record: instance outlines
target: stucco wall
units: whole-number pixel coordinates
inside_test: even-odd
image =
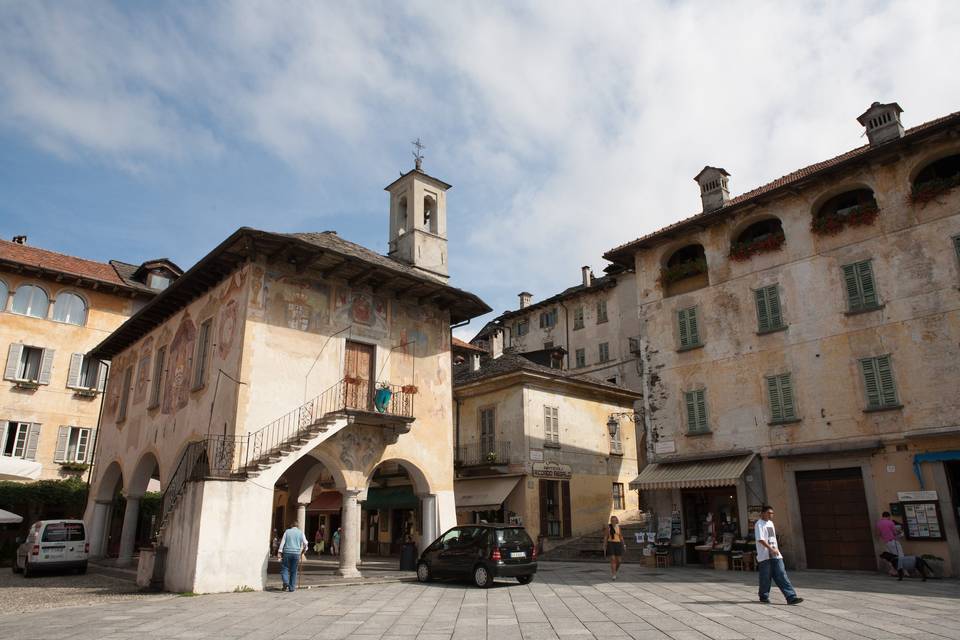
[[[72,353],[85,353],[115,329],[131,314],[135,301],[128,297],[74,287],[48,279],[0,272],[0,278],[9,288],[9,300],[0,300],[0,353],[5,364],[11,342],[55,350],[50,383],[32,391],[16,389],[12,381],[0,380],[0,420],[37,423],[41,425],[36,460],[43,464],[42,479],[69,477],[53,460],[60,426],[65,425],[96,429],[101,397],[80,397],[66,386]],[[47,318],[38,318],[14,314],[9,311],[15,291],[22,284],[36,284],[47,292],[50,302]],[[62,292],[72,292],[87,302],[87,318],[83,327],[52,320],[55,297]]]

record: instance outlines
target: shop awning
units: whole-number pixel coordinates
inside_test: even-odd
[[[499,509],[506,498],[520,480],[519,475],[505,478],[490,478],[463,480],[455,480],[455,501],[457,510],[492,510]]]
[[[0,456],[0,480],[39,480],[42,469],[42,464],[38,462],[5,456]]]
[[[306,511],[319,512],[336,512],[340,510],[342,505],[342,495],[337,491],[323,491],[317,495],[311,503],[306,507]]]
[[[734,485],[743,474],[755,455],[753,453],[740,456],[672,463],[656,463],[646,466],[634,481],[630,483],[630,489],[661,489],[717,487]]]
[[[403,508],[413,509],[419,505],[419,501],[413,490],[412,486],[385,487],[375,487],[368,489],[367,499],[362,504],[363,509],[369,510],[378,509]]]

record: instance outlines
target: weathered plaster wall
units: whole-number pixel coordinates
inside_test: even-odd
[[[129,297],[69,286],[52,280],[0,271],[0,278],[9,288],[8,299],[0,300],[0,353],[5,364],[10,344],[15,343],[55,350],[50,383],[31,391],[19,390],[8,380],[0,381],[0,420],[31,422],[41,424],[36,460],[43,464],[42,479],[69,477],[53,460],[60,426],[65,425],[96,429],[101,396],[88,398],[78,396],[66,386],[72,353],[85,353],[117,328],[132,312],[134,303]],[[50,302],[47,318],[37,318],[15,314],[9,311],[15,291],[22,284],[36,284],[47,292]],[[87,319],[83,327],[52,320],[56,296],[62,292],[70,292],[78,295],[87,302]]]
[[[490,408],[496,409],[496,434],[497,442],[510,442],[510,462],[523,463],[528,462],[528,436],[524,427],[523,390],[521,385],[491,387],[488,392],[475,395],[460,397],[460,430],[459,441],[461,446],[480,443],[480,410]]]

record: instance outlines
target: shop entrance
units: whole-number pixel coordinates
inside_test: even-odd
[[[953,508],[953,513],[957,530],[960,530],[960,462],[956,461],[944,462],[944,467],[951,493],[951,504]],[[944,526],[949,521],[945,519]]]
[[[539,485],[540,536],[561,538],[571,536],[570,488],[567,480],[546,480],[540,479]]]
[[[727,551],[731,549],[734,541],[739,535],[739,526],[737,520],[738,508],[735,486],[684,490],[681,493],[683,508],[685,531],[686,561],[691,564],[704,563],[712,563],[711,553],[714,547]]]
[[[877,566],[869,515],[860,467],[796,472],[796,481],[806,555],[807,567],[813,569],[875,570]]]

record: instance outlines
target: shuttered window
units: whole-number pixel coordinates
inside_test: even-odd
[[[605,342],[599,344],[598,351],[599,362],[602,363],[606,362],[610,360],[609,351],[609,343]]]
[[[20,382],[32,382],[38,384],[49,384],[51,379],[53,362],[55,350],[29,346],[18,343],[13,343],[9,346],[7,359],[4,371],[4,379]]]
[[[584,309],[581,305],[574,309],[574,321],[573,330],[584,329]]]
[[[549,328],[555,326],[557,323],[557,312],[556,308],[551,310],[540,314],[540,328]]]
[[[106,365],[95,359],[87,357],[83,354],[76,353],[71,355],[67,381],[67,388],[83,390],[102,390],[101,380],[105,375]]]
[[[123,422],[126,418],[133,376],[133,366],[128,366],[123,375],[123,380],[122,387],[120,391],[120,399],[118,413],[117,422]]]
[[[872,267],[870,259],[842,266],[848,304],[848,310],[852,312],[877,308],[879,304]]]
[[[160,401],[161,387],[163,375],[165,369],[166,351],[166,346],[159,348],[156,353],[156,358],[154,362],[153,372],[151,382],[151,387],[149,399],[148,408],[154,408],[160,405]]]
[[[480,429],[481,455],[486,456],[491,453],[496,454],[496,419],[495,408],[485,408],[480,410]]]
[[[758,331],[762,333],[779,329],[784,327],[778,288],[777,284],[755,290],[755,296],[758,320]]]
[[[608,321],[607,307],[607,303],[604,299],[597,302],[597,324],[604,323]]]
[[[620,510],[625,509],[624,492],[624,487],[623,483],[613,483],[612,487],[613,509]]]
[[[610,453],[613,455],[623,455],[623,450],[621,432],[621,428],[618,422],[612,433],[608,432],[610,440]]]
[[[893,376],[890,355],[885,355],[877,357],[861,359],[860,363],[863,376],[867,405],[866,409],[876,409],[891,408],[900,406]]]
[[[777,423],[795,420],[797,416],[791,373],[766,377],[767,390],[770,409],[771,423]]]
[[[0,455],[18,458],[24,458],[26,453],[31,427],[31,423],[19,422],[2,422],[3,429],[0,433]]]
[[[524,319],[516,322],[516,336],[523,336],[529,333],[529,328],[530,324],[529,319]]]
[[[682,309],[677,312],[680,349],[700,346],[701,342],[698,323],[697,307],[689,307],[691,308]]]
[[[558,407],[544,406],[544,442],[545,446],[560,447],[559,430]]]
[[[689,433],[704,433],[709,431],[706,409],[705,396],[705,390],[701,389],[687,392],[684,394],[687,414],[688,430]]]
[[[54,456],[54,462],[79,463],[89,463],[92,456],[92,428],[87,428],[72,426],[60,426],[58,433],[58,438]]]
[[[581,348],[575,350],[575,367],[581,368],[586,366],[585,355],[585,349]]]

